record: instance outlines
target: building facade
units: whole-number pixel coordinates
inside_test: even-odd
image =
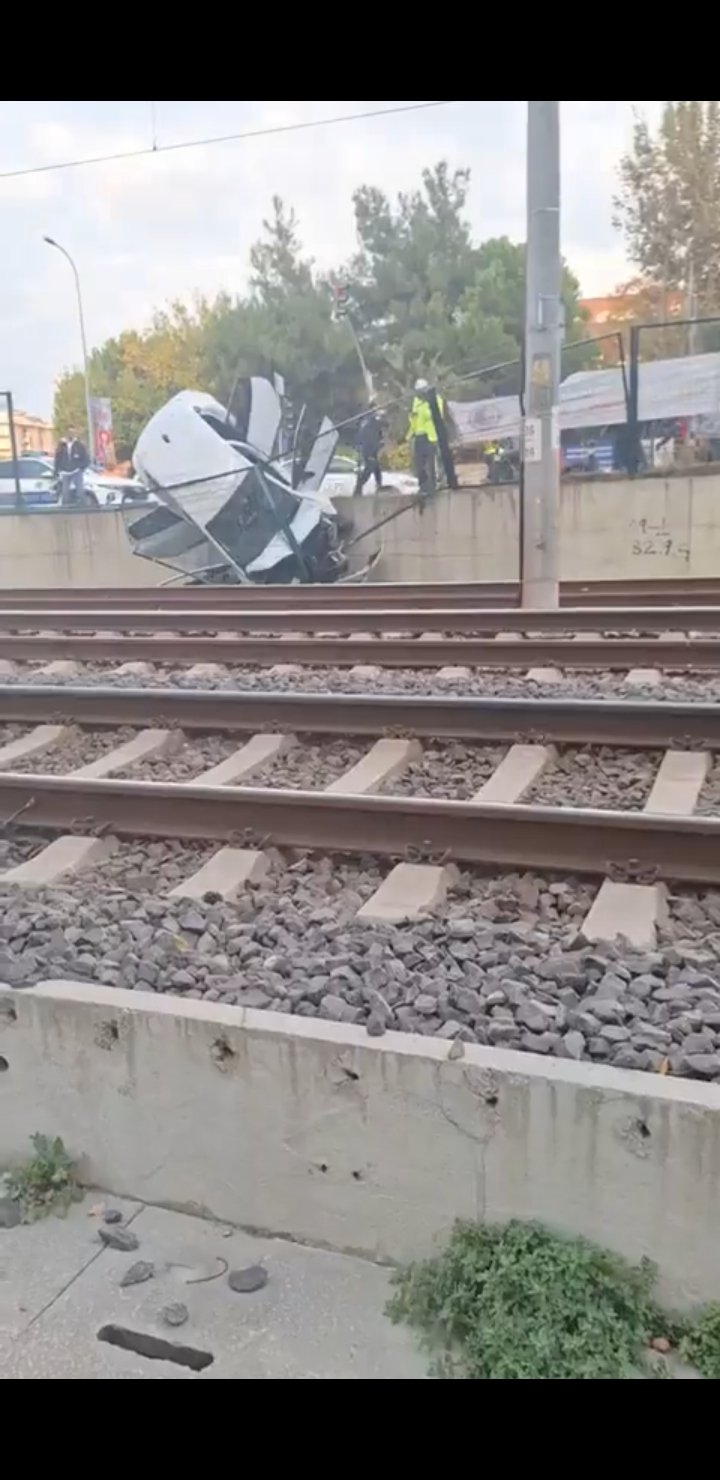
[[[23,411],[16,410],[13,417],[14,423],[16,444],[18,455],[25,453],[52,453],[54,446],[54,435],[52,425],[39,417],[33,416]],[[9,459],[12,454],[9,423],[6,405],[0,403],[0,460]]]

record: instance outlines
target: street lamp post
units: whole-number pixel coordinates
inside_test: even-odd
[[[79,275],[75,262],[69,252],[54,239],[46,235],[43,239],[46,243],[60,252],[70,264],[74,277],[77,301],[83,360],[83,371],[84,379],[88,456],[94,462],[94,453],[93,424],[90,391],[88,355],[82,298]]]

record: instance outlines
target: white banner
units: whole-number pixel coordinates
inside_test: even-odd
[[[720,352],[641,364],[639,371],[639,422],[663,421],[694,416],[720,416]],[[617,426],[626,423],[626,402],[621,369],[611,369],[579,372],[568,377],[560,386],[560,428],[564,431],[584,428]],[[450,402],[449,407],[462,444],[520,436],[521,426],[520,404],[518,397],[498,397],[472,402]]]

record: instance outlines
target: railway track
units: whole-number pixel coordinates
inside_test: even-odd
[[[363,666],[398,669],[442,669],[446,668],[531,669],[539,666],[617,672],[649,667],[679,672],[720,670],[720,641],[714,636],[677,635],[648,637],[575,637],[571,636],[451,637],[423,633],[421,637],[375,637],[368,635],[334,638],[285,635],[280,646],[277,637],[176,636],[173,631],[159,643],[157,635],[112,635],[101,631],[80,635],[75,633],[0,633],[0,659],[20,663],[77,662],[150,662],[175,667],[214,663],[226,667],[269,667],[280,662],[310,668],[349,668]]]
[[[113,607],[121,609],[136,607],[246,609],[268,608],[274,610],[349,606],[366,608],[415,607],[519,607],[521,594],[518,582],[432,583],[377,583],[347,586],[231,586],[95,588],[64,589],[22,588],[0,591],[0,608],[67,609]],[[720,605],[720,578],[693,578],[581,581],[561,582],[560,601],[562,606],[671,606]]]
[[[720,814],[720,778],[711,757],[720,747],[720,708],[710,704],[447,699],[440,696],[271,694],[9,684],[0,689],[0,839],[0,898],[5,944],[0,946],[0,977],[12,985],[65,976],[366,1025],[372,1034],[394,1029],[658,1072],[683,1074],[720,1083],[720,893],[720,815],[692,815],[714,775],[713,811]],[[624,889],[626,942],[596,922]],[[411,883],[412,907],[388,912],[387,891],[399,885]],[[599,806],[585,806],[603,772],[613,778]],[[665,913],[664,883],[673,889]]]
[[[710,772],[712,751],[720,748],[720,710],[713,705],[459,699],[170,691],[20,687],[0,688],[0,716],[5,725],[35,725],[26,735],[13,733],[0,752],[0,815],[34,827],[69,828],[85,818],[90,832],[99,828],[124,836],[213,838],[266,837],[278,846],[393,855],[410,848],[471,863],[630,874],[651,867],[660,878],[720,883],[720,819],[689,816]],[[542,808],[522,804],[548,766],[554,769],[557,745],[649,749],[657,754],[656,788],[662,782],[661,754],[694,758],[698,782],[689,804],[687,787],[663,789],[650,813],[614,809]],[[484,779],[471,797],[458,802],[441,796],[380,796],[406,767],[419,764],[421,739],[433,746],[458,742],[472,747]],[[343,759],[328,792],[315,791],[322,753],[308,755],[305,777],[291,789],[228,784],[257,774],[257,742],[270,744],[272,760],[297,740],[376,739]],[[228,737],[227,749],[183,784],[162,780],[166,742],[216,731]],[[146,752],[127,763],[128,743],[144,734],[153,738],[151,783],[131,775]],[[93,749],[87,776],[72,726],[110,731],[109,744]],[[51,743],[64,742],[59,776],[34,767],[45,749],[48,727],[52,728]],[[503,745],[486,766],[482,746]],[[16,772],[18,742],[29,747]],[[455,757],[462,769],[469,756]],[[106,779],[127,770],[123,780]],[[561,777],[560,793],[571,781]]]
[[[173,689],[153,690],[94,687],[0,685],[0,723],[73,724],[95,727],[159,725],[189,731],[221,730],[235,734],[284,731],[342,736],[379,736],[393,734],[447,740],[596,744],[659,748],[698,746],[720,750],[720,705],[566,700],[446,698],[442,696],[334,695]]]
[[[616,637],[663,633],[671,622],[674,630],[685,633],[720,633],[720,607],[594,607],[545,609],[513,608],[455,608],[451,607],[366,608],[342,607],[287,609],[150,608],[0,608],[0,634],[98,632],[147,632],[178,635],[189,633],[233,633],[293,634],[306,633],[407,635],[450,634],[466,635],[489,634],[495,637],[504,631],[521,634],[605,633]]]

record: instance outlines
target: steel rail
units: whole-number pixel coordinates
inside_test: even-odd
[[[670,626],[677,631],[720,631],[720,607],[642,608],[562,608],[536,611],[528,608],[430,609],[366,609],[346,607],[296,611],[177,609],[98,609],[54,610],[0,609],[0,632],[45,631],[143,631],[179,633],[217,631],[278,633],[319,632],[336,633],[387,632],[397,635],[404,633],[493,633],[507,631],[525,633],[599,631],[622,635],[665,631]]]
[[[169,636],[163,640],[147,635],[21,635],[0,633],[0,659],[32,661],[73,660],[87,662],[147,661],[165,666],[201,663],[268,666],[280,662],[312,667],[350,667],[357,664],[414,669],[459,666],[525,668],[539,665],[602,670],[622,670],[638,667],[653,667],[683,671],[720,668],[720,641],[714,638],[604,638],[601,642],[579,638],[533,637],[504,638],[378,638],[284,637],[280,647],[277,637],[241,637]]]
[[[347,606],[378,607],[512,607],[520,605],[520,588],[517,582],[390,582],[348,586],[341,585],[146,587],[55,589],[21,588],[0,590],[0,608],[66,609],[114,607],[126,609],[150,607],[175,608],[297,609]],[[571,581],[561,582],[560,599],[564,606],[720,605],[720,578],[668,578],[664,579]]]
[[[638,879],[658,878],[695,883],[720,883],[720,819],[664,817],[635,813],[514,806],[480,806],[464,802],[348,796],[306,792],[118,781],[83,781],[38,775],[0,774],[0,818],[21,824],[137,837],[214,839],[230,845],[255,845],[322,849],[349,854],[377,854],[393,857],[451,858],[476,865],[532,868]]]
[[[125,725],[179,728],[190,731],[224,730],[243,734],[278,731],[342,735],[380,736],[390,733],[436,739],[549,742],[663,748],[720,748],[720,705],[589,701],[565,699],[519,699],[424,696],[276,693],[225,691],[19,685],[0,686],[0,722],[73,723],[96,727]]]

